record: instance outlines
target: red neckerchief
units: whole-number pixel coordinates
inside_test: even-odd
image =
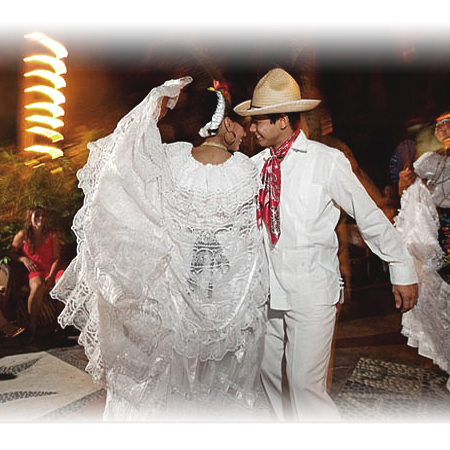
[[[261,176],[263,187],[259,192],[258,199],[257,222],[260,228],[263,220],[266,224],[271,238],[272,245],[277,242],[281,234],[280,225],[279,207],[281,188],[281,175],[279,159],[283,159],[300,133],[300,128],[277,149],[270,147],[271,156],[266,160],[262,169]]]

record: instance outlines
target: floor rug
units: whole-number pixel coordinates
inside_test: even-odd
[[[384,421],[388,420],[409,421],[450,421],[450,393],[446,386],[448,375],[441,371],[433,370],[386,361],[375,360],[367,358],[360,358],[352,374],[334,400],[338,407],[344,419],[352,421]]]
[[[87,362],[80,354],[81,350],[77,348],[52,350],[48,352],[42,352],[14,355],[0,359],[0,421],[41,421],[59,419],[66,417],[105,395],[105,391],[99,385],[94,383],[90,375],[83,370]]]

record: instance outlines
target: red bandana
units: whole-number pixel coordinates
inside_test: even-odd
[[[277,242],[281,234],[280,225],[279,208],[281,185],[281,175],[280,166],[278,159],[284,158],[291,147],[293,143],[300,133],[299,129],[290,137],[277,149],[270,147],[271,156],[265,162],[261,174],[263,188],[259,190],[258,201],[257,221],[259,228],[262,224],[262,220],[266,223],[273,245]]]

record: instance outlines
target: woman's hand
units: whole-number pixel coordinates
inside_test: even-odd
[[[414,183],[414,182],[416,178],[416,174],[415,173],[411,168],[407,167],[399,173],[398,189],[398,193],[400,197],[401,196],[404,190],[405,190]]]
[[[29,272],[32,272],[37,270],[37,265],[31,260],[27,257],[23,256],[19,258],[19,261],[23,263]]]

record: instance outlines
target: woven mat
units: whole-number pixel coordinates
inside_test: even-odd
[[[66,418],[95,401],[105,396],[104,388],[93,382],[91,376],[83,370],[87,362],[80,354],[80,348],[70,348],[10,356],[0,359],[0,374],[3,375],[0,380],[0,421],[35,421],[58,420]]]
[[[334,400],[344,418],[351,421],[383,421],[387,420],[410,421],[450,421],[450,393],[446,386],[448,375],[442,371],[410,366],[402,364],[365,358],[361,358],[352,374]]]

